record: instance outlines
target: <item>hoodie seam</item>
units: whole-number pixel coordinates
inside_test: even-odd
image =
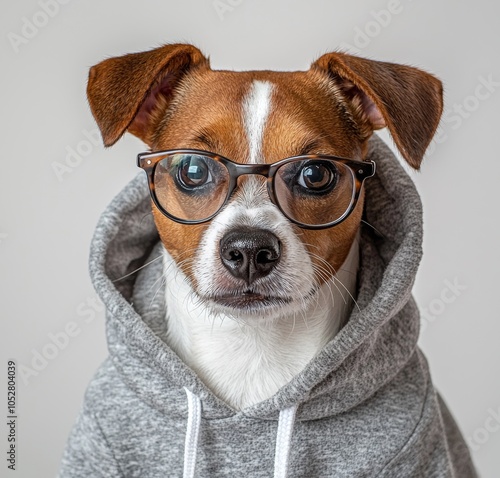
[[[432,393],[429,393],[432,391],[431,380],[427,376],[427,382],[425,390],[425,399],[422,406],[417,423],[415,425],[411,433],[407,439],[404,443],[392,457],[384,466],[376,476],[378,477],[381,476],[388,471],[390,467],[398,458],[404,451],[408,445],[418,432],[424,416],[425,411],[427,408],[429,402],[432,398]]]

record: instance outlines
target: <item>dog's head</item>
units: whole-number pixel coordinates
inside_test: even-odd
[[[442,84],[433,76],[412,67],[368,60],[340,53],[324,54],[307,71],[289,72],[258,71],[240,72],[212,70],[200,51],[191,45],[173,44],[150,51],[105,60],[91,69],[88,86],[89,101],[106,146],[113,145],[127,130],[143,140],[153,152],[170,152],[142,157],[154,196],[153,213],[162,242],[198,296],[214,308],[236,316],[247,316],[258,312],[260,317],[269,317],[303,308],[321,285],[330,280],[345,260],[358,230],[363,209],[363,166],[369,138],[374,130],[387,126],[403,157],[416,170],[438,124],[442,109]],[[294,161],[284,161],[279,167],[263,166],[298,156]]]

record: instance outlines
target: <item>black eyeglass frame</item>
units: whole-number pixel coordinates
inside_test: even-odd
[[[335,156],[318,154],[300,155],[286,158],[270,164],[265,163],[253,164],[247,164],[237,163],[216,153],[197,149],[175,149],[171,150],[139,153],[137,157],[137,165],[147,173],[150,195],[152,200],[161,213],[173,221],[183,224],[199,224],[207,222],[214,218],[228,202],[237,185],[237,181],[240,176],[256,174],[266,177],[267,189],[270,199],[289,220],[300,227],[306,229],[323,229],[335,226],[347,218],[353,211],[358,201],[364,180],[374,175],[376,170],[376,162],[354,160]],[[274,178],[277,171],[284,165],[299,160],[324,160],[341,163],[351,169],[355,180],[355,186],[349,207],[337,220],[323,224],[305,224],[290,217],[282,208],[276,198]],[[155,169],[159,161],[174,154],[188,154],[204,156],[224,165],[229,174],[229,182],[227,195],[220,207],[210,216],[201,220],[189,220],[177,218],[163,208],[156,196],[154,180]]]

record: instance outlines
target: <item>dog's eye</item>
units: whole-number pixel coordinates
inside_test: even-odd
[[[200,156],[194,155],[190,155],[183,158],[178,165],[177,178],[180,184],[184,187],[190,189],[202,186],[212,181],[212,177],[208,166],[205,160]]]
[[[319,193],[330,191],[335,186],[337,175],[335,167],[331,162],[311,162],[303,166],[299,172],[297,180],[298,184],[309,191]]]

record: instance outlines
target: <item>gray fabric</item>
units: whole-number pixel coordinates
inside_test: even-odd
[[[269,477],[273,475],[277,422],[280,410],[299,403],[292,440],[289,477],[476,477],[467,448],[449,412],[434,390],[425,359],[417,346],[420,314],[410,293],[422,254],[422,205],[413,183],[381,140],[374,137],[370,143],[370,156],[377,164],[377,176],[366,182],[365,222],[362,231],[358,303],[345,327],[294,379],[269,399],[242,411],[236,411],[214,396],[165,343],[165,311],[161,258],[122,280],[116,280],[159,256],[162,247],[153,223],[145,178],[140,174],[116,197],[101,217],[92,243],[90,269],[95,287],[107,309],[107,332],[110,356],[98,371],[87,390],[82,411],[68,441],[59,477],[181,477],[182,473],[187,414],[185,386],[202,400],[202,420],[196,466],[196,477]]]

